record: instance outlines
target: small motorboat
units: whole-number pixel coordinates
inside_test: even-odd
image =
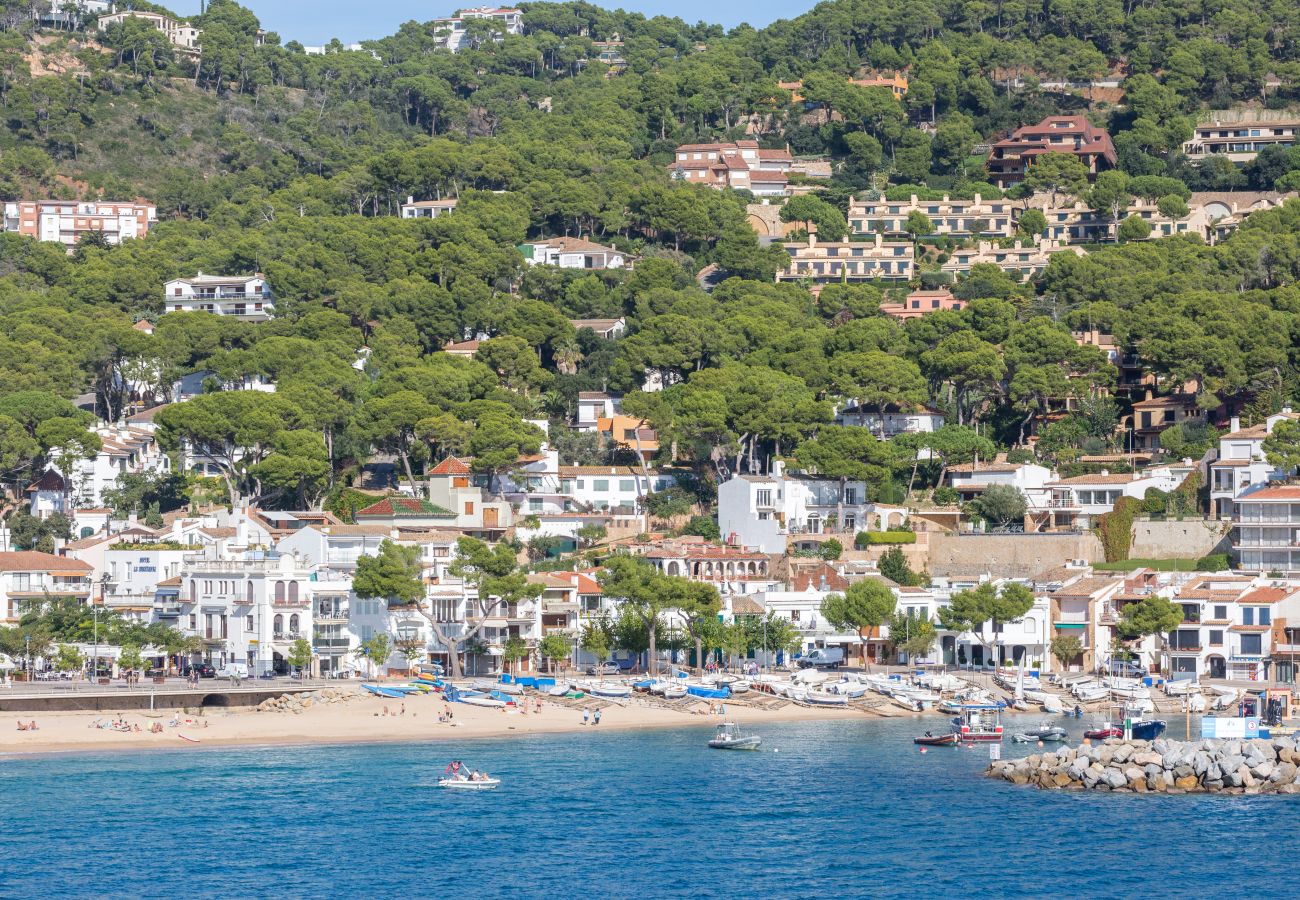
[[[666,685],[662,692],[662,696],[666,699],[679,699],[686,696],[688,692],[686,686],[682,684]]]
[[[914,744],[930,746],[957,746],[960,742],[960,735],[956,732],[951,732],[935,736],[928,731],[925,735],[914,738]]]
[[[612,698],[625,698],[630,696],[632,692],[632,688],[627,685],[600,683],[593,683],[587,688],[592,695],[599,697]]]
[[[708,746],[714,749],[737,750],[759,750],[762,740],[760,735],[745,732],[738,724],[731,722],[725,722],[718,725],[715,737],[708,742]]]
[[[1045,722],[1036,727],[1015,735],[1014,739],[1019,742],[1032,742],[1036,741],[1051,742],[1062,742],[1068,740],[1068,734],[1065,729],[1057,725]]]
[[[830,693],[826,691],[810,690],[806,693],[806,702],[815,705],[833,707],[842,707],[847,705],[849,698],[847,695]]]
[[[465,776],[449,776],[438,779],[438,787],[462,790],[493,790],[501,784],[501,780],[487,776],[475,779]]]
[[[1086,703],[1094,703],[1109,699],[1110,694],[1110,690],[1102,685],[1093,684],[1076,687],[1072,691],[1075,697],[1079,702]]]
[[[1112,725],[1106,725],[1106,726],[1085,730],[1082,736],[1087,739],[1099,739],[1118,738],[1123,736],[1122,729]]]

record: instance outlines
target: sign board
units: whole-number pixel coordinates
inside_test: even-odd
[[[1259,737],[1259,717],[1210,717],[1201,717],[1201,739],[1253,739]]]
[[[989,748],[989,756],[990,760],[995,761],[1001,759],[1001,745],[997,743],[990,743]]]

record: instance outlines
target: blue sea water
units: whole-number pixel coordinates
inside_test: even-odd
[[[437,743],[206,750],[0,758],[0,897],[125,896],[218,897],[757,897],[896,896],[901,893],[1005,897],[1122,897],[1295,895],[1294,880],[1283,865],[1245,866],[1245,848],[1289,847],[1300,799],[1273,797],[1154,796],[1043,792],[981,777],[989,749],[932,748],[923,754],[911,744],[917,721],[816,722],[765,726],[763,753],[729,753],[706,749],[709,728],[637,732],[586,730],[578,734]],[[496,792],[458,793],[433,786],[447,761],[454,758],[502,777],[505,784]],[[1005,756],[1038,749],[1005,744]]]

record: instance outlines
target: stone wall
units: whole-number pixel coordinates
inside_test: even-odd
[[[1110,739],[1102,743],[1035,754],[1021,759],[994,761],[986,774],[1020,785],[1034,785],[1043,789],[1088,790],[1141,793],[1274,793],[1299,794],[1300,756],[1294,738],[1280,737],[1269,740],[1207,740],[1182,742],[1160,739],[1151,742]]]
[[[1231,523],[1215,519],[1191,518],[1178,521],[1163,521],[1137,520],[1133,526],[1133,538],[1130,553],[1131,558],[1191,558],[1204,556],[1214,553],[1228,553],[1231,548]]]
[[[1075,559],[1090,562],[1105,560],[1101,542],[1090,532],[1072,534],[961,534],[931,533],[927,569],[933,575],[974,575],[985,572],[1011,577],[1028,577]]]

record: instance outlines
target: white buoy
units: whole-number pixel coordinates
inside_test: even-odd
[[[777,753],[781,752],[779,750],[779,748],[774,748],[773,752]]]
[[[923,754],[927,753],[928,749],[929,748],[923,747],[920,749],[920,753]]]

